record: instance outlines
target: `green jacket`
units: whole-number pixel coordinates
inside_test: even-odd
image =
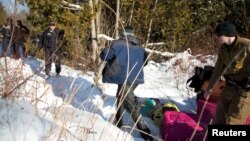
[[[208,85],[207,90],[210,90],[216,82],[221,75],[221,74],[232,59],[236,56],[238,52],[240,52],[242,48],[246,48],[244,50],[228,68],[223,75],[227,75],[231,77],[235,80],[237,81],[241,81],[244,79],[248,79],[250,76],[250,40],[245,38],[242,38],[238,36],[237,35],[236,40],[232,45],[227,45],[225,44],[220,47],[217,60],[215,64],[215,68]]]

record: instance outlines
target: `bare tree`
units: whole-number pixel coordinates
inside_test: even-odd
[[[92,61],[95,62],[96,62],[97,54],[97,36],[96,32],[95,17],[93,16],[91,16],[91,34],[92,40],[91,38],[92,42]],[[89,4],[91,8],[91,15],[94,15],[93,1],[91,0],[89,0]]]
[[[118,31],[119,27],[119,23],[120,17],[119,18],[120,14],[120,10],[119,12],[120,8],[120,0],[117,0],[116,14],[116,18],[115,31],[115,38],[118,39],[119,35],[119,29]]]
[[[100,32],[100,18],[101,12],[101,8],[98,8],[96,14],[96,34],[97,36]],[[95,0],[95,4],[98,5],[99,4],[99,0]]]
[[[145,45],[145,47],[146,49],[149,42],[150,35],[151,31],[152,27],[151,29],[153,21],[153,16],[150,21],[149,26],[147,37]],[[153,15],[154,14],[157,6],[158,0],[155,0],[153,11]]]

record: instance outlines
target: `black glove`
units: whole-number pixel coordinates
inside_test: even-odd
[[[200,99],[204,99],[203,93],[204,95],[205,91],[201,89],[200,89],[201,90],[197,91],[197,100]]]

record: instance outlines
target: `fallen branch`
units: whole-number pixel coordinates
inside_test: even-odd
[[[153,50],[146,48],[146,52],[156,54],[163,56],[170,57],[172,57],[176,55],[175,53],[165,52],[164,52]],[[97,38],[99,39],[103,39],[109,41],[115,40],[113,38],[108,36],[104,34],[98,34]],[[150,43],[146,46],[159,46],[166,45],[166,43],[162,42],[158,42],[160,43]]]
[[[67,9],[76,10],[81,10],[84,8],[82,7],[81,6],[76,4],[72,4],[64,0],[62,0],[62,7]]]

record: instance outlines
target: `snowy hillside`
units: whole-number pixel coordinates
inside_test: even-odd
[[[121,130],[113,125],[112,123],[115,112],[115,95],[117,86],[113,84],[102,84],[101,88],[104,92],[102,96],[100,89],[93,86],[93,82],[94,72],[83,73],[66,66],[62,66],[61,77],[51,76],[53,77],[47,80],[44,79],[45,75],[43,70],[44,62],[36,58],[29,57],[22,61],[6,58],[0,58],[0,92],[7,95],[7,99],[0,99],[0,140],[3,141],[15,140],[20,141],[40,141],[49,140],[76,141],[80,140],[97,141],[114,141],[133,140],[138,141],[143,140],[140,136],[139,132],[131,129],[134,123],[127,113],[125,115],[128,121],[124,122],[131,128]],[[135,95],[139,97],[140,102],[149,97],[159,98],[162,104],[168,101],[173,101],[181,110],[190,111],[195,111],[195,92],[186,88],[186,81],[192,74],[195,66],[213,65],[214,60],[214,56],[193,56],[186,52],[178,54],[168,61],[160,63],[150,61],[144,69],[145,75],[145,84],[139,86],[135,91]],[[150,118],[144,117],[156,141],[161,139],[159,128],[153,125]],[[55,70],[53,63],[52,72]]]

